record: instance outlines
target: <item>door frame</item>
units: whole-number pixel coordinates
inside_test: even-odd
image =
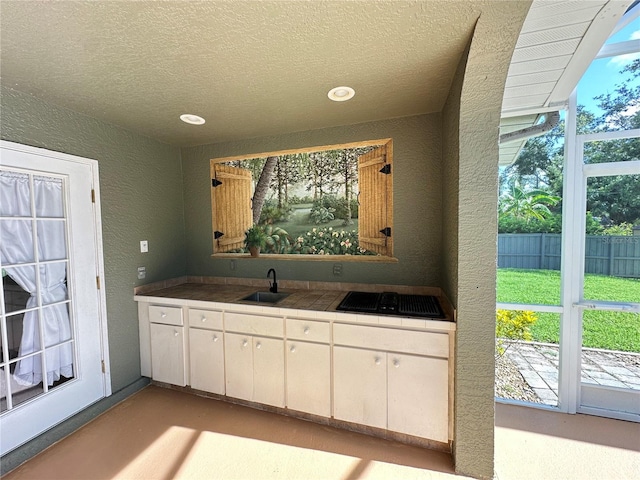
[[[91,173],[92,205],[92,231],[94,240],[93,253],[95,258],[96,280],[99,286],[96,290],[96,303],[97,307],[99,340],[101,350],[102,366],[101,384],[102,388],[102,398],[112,395],[108,341],[107,311],[106,306],[106,290],[104,268],[100,194],[98,161],[77,156],[2,140],[0,140],[0,149],[5,150],[11,150],[21,154],[36,156],[43,159],[49,158],[73,164],[80,164],[89,168]],[[3,455],[25,442],[20,442],[7,450]],[[4,163],[0,159],[0,165]],[[37,437],[37,434],[30,439]]]
[[[584,413],[639,422],[640,415],[618,410],[615,405],[598,407],[583,405],[582,399],[585,392],[592,398],[601,396],[602,394],[622,405],[634,401],[631,397],[640,396],[640,392],[629,392],[604,387],[592,388],[581,382],[582,357],[582,323],[583,311],[587,309],[640,312],[640,304],[629,302],[601,302],[584,299],[584,291],[586,208],[587,179],[591,177],[636,174],[640,173],[640,161],[632,161],[591,164],[584,164],[584,146],[588,142],[640,137],[640,129],[579,135],[575,133],[576,91],[570,98],[567,119],[564,168],[565,182],[563,196],[563,218],[561,302],[563,309],[560,336],[559,409],[568,413]]]

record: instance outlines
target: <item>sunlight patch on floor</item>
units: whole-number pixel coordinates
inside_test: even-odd
[[[361,479],[379,479],[400,478],[408,480],[460,478],[449,474],[329,452],[208,431],[202,431],[183,427],[173,426],[168,429],[130,462],[117,474],[117,478],[138,479],[164,478],[203,479],[244,479],[249,478],[272,479],[342,479],[346,480]]]

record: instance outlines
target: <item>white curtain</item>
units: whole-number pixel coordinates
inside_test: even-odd
[[[67,257],[66,246],[62,184],[60,179],[38,176],[33,177],[37,237],[34,245],[33,219],[5,219],[8,217],[32,217],[29,175],[12,172],[0,172],[0,216],[6,217],[0,222],[0,251],[3,266],[24,264],[39,261],[62,260]],[[47,348],[71,338],[70,321],[67,304],[50,305],[67,299],[66,274],[66,261],[39,265],[40,297],[42,308],[26,312],[23,321],[23,330],[18,356],[25,356],[41,349],[44,340],[47,372],[46,377],[47,384],[51,385],[62,376],[73,378],[73,359],[72,346],[68,343],[59,347]],[[23,289],[30,294],[27,309],[38,307],[36,266],[4,267],[4,271]],[[18,361],[13,378],[22,385],[36,385],[43,380],[41,356],[36,355]],[[39,321],[42,322],[43,339],[41,339]]]

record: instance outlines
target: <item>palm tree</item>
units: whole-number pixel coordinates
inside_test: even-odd
[[[510,216],[516,218],[524,219],[528,222],[533,218],[541,220],[552,214],[548,206],[554,206],[560,201],[560,197],[552,195],[541,189],[536,189],[524,190],[516,179],[510,182],[509,189],[500,199],[499,210],[501,214]]]

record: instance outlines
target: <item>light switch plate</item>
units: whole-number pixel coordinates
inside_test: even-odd
[[[138,279],[144,279],[146,276],[146,269],[143,265],[142,267],[138,267],[137,271],[138,273]]]
[[[144,240],[142,241],[140,241],[140,251],[141,253],[145,253],[148,252],[148,241]]]

